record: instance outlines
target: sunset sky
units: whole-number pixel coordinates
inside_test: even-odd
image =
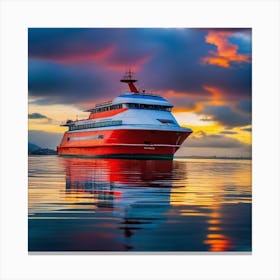
[[[43,147],[54,148],[58,145],[63,133],[67,129],[58,125],[67,119],[85,118],[89,115],[83,111],[97,103],[112,99],[127,90],[126,85],[118,82],[128,68],[136,73],[137,87],[153,93],[159,94],[166,98],[174,105],[173,114],[181,126],[190,127],[194,131],[175,155],[182,156],[251,156],[252,63],[251,59],[252,51],[251,29],[232,29],[138,28],[95,28],[30,28],[28,34],[28,57],[29,141]]]

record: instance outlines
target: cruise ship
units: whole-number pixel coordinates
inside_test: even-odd
[[[79,156],[109,158],[138,158],[173,159],[174,154],[180,147],[187,137],[192,133],[192,129],[180,127],[171,112],[173,106],[164,98],[158,95],[138,90],[135,85],[137,81],[133,76],[132,72],[128,71],[120,82],[128,84],[129,91],[124,93],[109,101],[95,105],[95,107],[86,111],[89,112],[89,118],[81,120],[68,120],[60,125],[68,127],[57,149],[58,154],[64,156]]]

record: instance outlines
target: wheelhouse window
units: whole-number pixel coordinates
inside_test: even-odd
[[[114,105],[99,107],[91,110],[92,113],[96,113],[103,112],[111,110],[119,109],[123,108],[123,104],[114,104]]]
[[[170,111],[171,111],[172,107],[170,106],[166,106],[150,104],[146,104],[130,103],[125,103],[124,106],[125,108],[136,109],[140,109],[153,110]]]
[[[172,120],[166,119],[156,119],[163,124],[168,124],[166,125],[170,124],[174,124],[176,123]]]

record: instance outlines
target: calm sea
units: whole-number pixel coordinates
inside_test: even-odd
[[[125,251],[166,252],[185,251],[189,252],[222,251],[251,251],[251,213],[252,203],[251,174],[251,160],[215,159],[195,159],[153,160],[95,159],[73,158],[63,158],[55,156],[29,156],[29,171],[28,202],[29,208],[28,239],[29,251]]]

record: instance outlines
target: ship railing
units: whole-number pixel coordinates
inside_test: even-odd
[[[97,107],[101,107],[111,105],[112,104],[112,100],[104,102],[100,103],[98,103],[95,105],[95,109]]]
[[[136,93],[132,93],[135,95],[142,95],[149,96],[162,97],[161,95],[149,92],[147,92],[144,90],[138,90],[140,91]],[[131,92],[123,92],[123,94],[132,94]]]
[[[159,94],[151,93],[143,91],[142,91],[138,93],[136,93],[136,95],[139,94],[143,95],[152,96],[161,97]]]

